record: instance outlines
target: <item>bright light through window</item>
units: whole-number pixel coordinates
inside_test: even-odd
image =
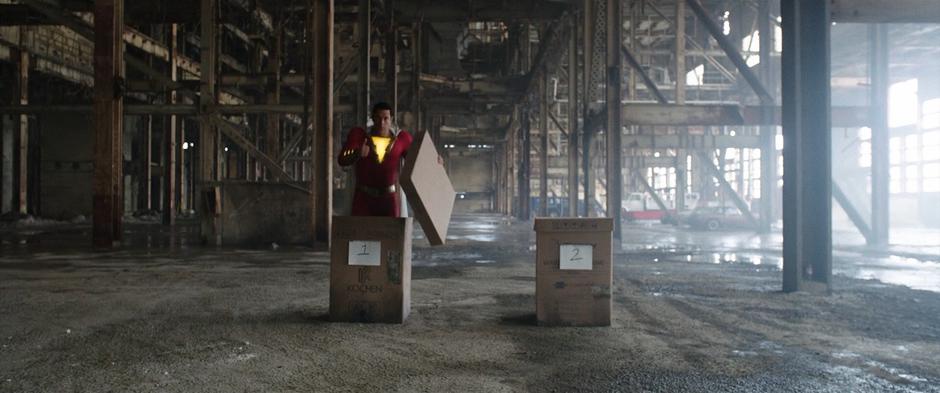
[[[747,54],[745,59],[748,66],[753,67],[759,64],[761,59],[759,55],[760,47],[760,31],[754,31],[753,33],[745,37],[742,41],[741,46]]]
[[[686,78],[686,84],[689,86],[699,86],[704,84],[704,64],[701,64],[693,69],[687,73]]]
[[[918,120],[918,79],[911,79],[906,81],[896,83],[892,85],[889,90],[889,127],[901,127],[909,125],[916,124]]]

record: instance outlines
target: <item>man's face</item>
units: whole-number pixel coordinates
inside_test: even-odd
[[[378,110],[373,113],[372,119],[375,125],[376,129],[383,131],[388,131],[391,129],[392,121],[390,110]]]

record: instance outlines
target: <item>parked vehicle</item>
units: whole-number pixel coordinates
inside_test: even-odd
[[[680,223],[688,224],[692,228],[709,230],[730,229],[754,229],[753,225],[735,206],[710,206],[708,207],[699,207],[695,209],[686,217],[680,217]]]
[[[663,202],[668,208],[668,210],[662,210],[651,196],[646,193],[635,192],[630,194],[622,201],[622,215],[624,220],[628,222],[638,220],[658,220],[664,223],[672,223],[678,215],[675,205],[675,201],[671,198],[663,198]],[[691,209],[696,207],[699,200],[699,193],[686,193],[686,207]]]

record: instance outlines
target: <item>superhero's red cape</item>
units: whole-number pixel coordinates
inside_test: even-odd
[[[356,186],[353,198],[351,215],[356,216],[381,216],[400,217],[400,204],[397,188],[402,159],[406,154],[414,138],[406,131],[402,130],[392,135],[392,139],[387,148],[383,161],[379,163],[375,148],[365,130],[357,127],[350,130],[339,156],[339,165],[346,166],[355,164]],[[359,158],[360,150],[363,144],[369,144],[370,152],[368,156]]]

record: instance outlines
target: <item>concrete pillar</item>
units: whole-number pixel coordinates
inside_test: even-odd
[[[333,100],[334,0],[309,0],[311,9],[308,35],[314,57],[311,62],[314,88],[313,97],[313,134],[311,140],[313,144],[311,148],[314,158],[312,174],[311,189],[315,241],[329,244],[332,214],[333,150]]]
[[[122,38],[124,29],[123,0],[96,0],[94,8],[95,23],[94,76],[94,117],[95,135],[93,217],[93,242],[96,247],[111,247],[122,239],[123,185],[123,94],[118,94],[117,88],[124,77],[124,47]]]
[[[820,289],[831,291],[832,259],[831,208],[831,129],[830,106],[830,2],[821,0],[782,0],[781,5],[784,49],[782,58],[784,159],[785,163],[783,199],[784,210],[783,251],[783,291],[790,292],[808,289]]]
[[[890,55],[888,37],[888,26],[881,24],[869,26],[870,38],[870,56],[871,108],[872,122],[870,127],[872,131],[871,146],[871,186],[872,190],[871,201],[871,234],[870,243],[877,245],[887,245],[889,241],[890,215],[890,157],[889,153],[890,131],[888,121],[889,71]]]
[[[622,105],[621,101],[622,87],[622,57],[621,53],[622,39],[622,0],[607,0],[607,75],[606,95],[607,115],[607,125],[606,129],[607,143],[607,215],[615,220],[613,234],[615,251],[619,246],[621,235],[621,205],[623,188],[622,165],[622,146],[621,142],[622,126]]]

